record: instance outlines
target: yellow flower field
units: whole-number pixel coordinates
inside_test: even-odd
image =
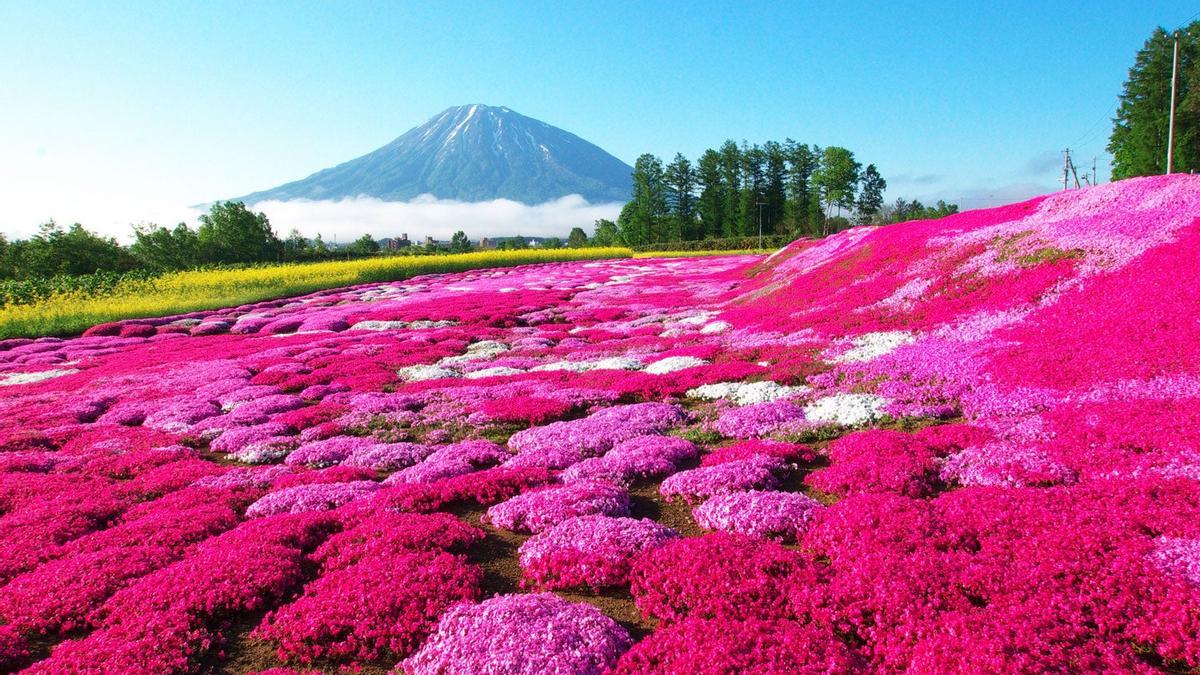
[[[269,299],[303,294],[325,289],[364,283],[400,280],[424,274],[456,272],[479,268],[504,267],[550,262],[631,257],[633,251],[623,248],[583,248],[579,249],[530,249],[510,251],[488,251],[436,256],[388,256],[354,260],[268,266],[231,270],[187,271],[167,274],[148,281],[130,282],[103,296],[63,293],[33,304],[11,305],[0,308],[0,338],[76,334],[96,324],[124,319],[162,316],[232,306]]]

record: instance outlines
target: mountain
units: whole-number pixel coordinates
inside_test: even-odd
[[[503,198],[534,205],[575,193],[592,202],[627,201],[631,192],[631,167],[599,147],[561,129],[501,107],[474,104],[450,108],[371,153],[290,183],[239,198],[249,204],[265,200],[336,199],[365,195],[388,201],[406,201],[423,194],[464,201],[481,201]]]

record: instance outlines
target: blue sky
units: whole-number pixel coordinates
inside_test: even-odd
[[[21,235],[50,216],[118,233],[139,219],[168,222],[187,205],[270,187],[373,150],[450,105],[478,102],[505,106],[574,132],[630,163],[641,152],[695,155],[727,138],[754,142],[785,138],[850,147],[862,162],[875,162],[890,184],[889,197],[949,198],[974,207],[1055,189],[1062,148],[1070,146],[1083,166],[1099,155],[1101,178],[1108,176],[1103,151],[1120,87],[1136,51],[1156,25],[1176,26],[1200,10],[1181,2],[1096,2],[1073,9],[1058,3],[648,3],[522,2],[454,3],[138,2],[126,3],[0,2],[0,231]]]

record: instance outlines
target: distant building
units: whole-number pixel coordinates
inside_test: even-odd
[[[391,238],[386,240],[386,248],[389,250],[397,250],[407,248],[411,245],[411,243],[406,233],[397,238]]]
[[[432,247],[436,246],[437,242],[430,236],[426,236],[423,244],[427,247]]]
[[[496,242],[486,237],[482,237],[479,241],[478,246],[481,249],[492,249],[496,247]]]

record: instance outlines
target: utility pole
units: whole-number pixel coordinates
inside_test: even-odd
[[[1068,189],[1068,179],[1073,176],[1075,189],[1079,189],[1081,186],[1077,171],[1071,159],[1069,149],[1064,149],[1063,190]]]
[[[1179,31],[1176,30],[1174,36],[1173,60],[1169,122],[1166,165],[1166,174],[1171,174],[1173,166],[1173,138],[1175,114],[1177,69],[1178,63],[1179,37]]]
[[[759,249],[763,249],[763,214],[762,207],[766,205],[766,202],[760,202],[756,202],[759,212],[758,232],[759,244]]]
[[[1092,184],[1094,185],[1098,184],[1097,161],[1098,157],[1094,156],[1093,158],[1092,179]]]

